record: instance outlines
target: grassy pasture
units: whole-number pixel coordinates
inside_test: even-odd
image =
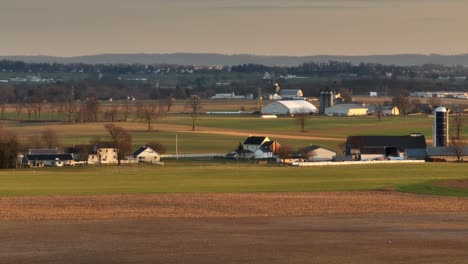
[[[55,168],[0,170],[0,196],[95,194],[116,194],[178,192],[298,192],[372,190],[391,189],[398,188],[405,190],[403,186],[412,186],[429,181],[455,179],[467,179],[468,164],[448,164],[398,165],[398,167],[390,165],[339,167],[326,167],[304,168],[262,166],[243,163],[234,163],[216,162],[208,163],[200,162],[172,161],[162,167],[158,166],[98,166]]]

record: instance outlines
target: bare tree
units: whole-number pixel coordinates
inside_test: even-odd
[[[341,88],[339,91],[340,96],[344,103],[351,103],[353,101],[352,96],[352,90],[347,88]]]
[[[457,158],[457,161],[461,161],[464,154],[464,152],[466,145],[462,137],[452,137],[450,141],[450,148]]]
[[[162,154],[166,153],[166,147],[160,143],[159,142],[151,141],[152,142],[148,142],[145,146],[150,148],[157,152],[157,153]]]
[[[383,109],[382,105],[378,103],[378,104],[375,105],[375,114],[379,121],[381,121],[381,120],[383,116]]]
[[[305,127],[307,122],[309,118],[310,113],[308,112],[307,108],[300,108],[294,115],[295,118],[301,129],[301,132],[305,132]]]
[[[458,106],[456,110],[453,115],[453,120],[456,136],[456,138],[460,138],[461,136],[461,131],[463,130],[464,122],[465,122],[464,117],[464,108],[459,106]]]
[[[193,95],[188,98],[186,103],[186,107],[189,108],[190,113],[192,120],[192,131],[195,131],[195,122],[202,108],[202,101],[200,97],[196,95]]]
[[[42,143],[49,149],[51,149],[58,146],[58,139],[57,134],[54,130],[50,129],[47,129],[43,131],[42,130],[41,135]]]
[[[137,116],[142,119],[147,123],[147,131],[151,131],[152,129],[152,123],[158,118],[164,114],[163,109],[160,104],[159,104],[155,101],[146,104],[140,103],[137,106]]]
[[[397,107],[398,107],[401,113],[406,114],[407,114],[412,110],[413,106],[413,105],[410,99],[409,95],[403,94],[401,94],[392,98],[392,104]]]
[[[113,145],[117,150],[118,164],[119,166],[121,164],[121,160],[125,157],[125,154],[130,154],[132,150],[132,137],[129,132],[125,129],[121,127],[116,126],[113,124],[107,124],[103,127],[108,131],[111,141]]]
[[[6,102],[1,102],[0,105],[1,119],[4,120],[5,118],[4,114],[5,114],[7,104],[6,106]]]
[[[25,106],[25,103],[22,101],[18,100],[15,104],[16,118],[16,120],[20,120],[21,118],[21,114]]]
[[[74,120],[74,115],[76,114],[77,110],[77,106],[74,100],[68,100],[63,106],[63,114],[67,117],[68,121],[69,122],[75,121]]]
[[[131,113],[132,107],[133,105],[131,100],[125,100],[122,106],[122,108],[121,110],[123,114],[123,118],[125,122],[126,120],[127,122],[129,114]]]
[[[106,121],[109,121],[114,122],[116,119],[117,115],[119,111],[119,107],[117,105],[113,104],[109,106],[108,106],[105,112],[104,113],[104,117]]]

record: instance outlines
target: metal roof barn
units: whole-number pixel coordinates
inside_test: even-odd
[[[269,104],[265,106],[261,109],[261,113],[264,114],[287,115],[292,115],[300,113],[306,113],[308,114],[313,113],[317,113],[317,109],[314,105],[307,101],[301,100],[287,100],[283,101],[276,101]]]

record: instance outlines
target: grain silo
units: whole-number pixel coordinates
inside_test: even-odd
[[[444,107],[440,106],[434,110],[434,115],[433,136],[433,146],[436,147],[447,147],[448,145],[448,132],[449,120],[448,113],[449,111]]]
[[[325,109],[334,105],[334,93],[330,91],[322,91],[320,94],[320,114],[324,114],[325,113]]]

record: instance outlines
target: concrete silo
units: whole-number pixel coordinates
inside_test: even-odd
[[[434,114],[433,137],[433,146],[436,147],[444,147],[448,146],[448,140],[449,118],[448,113],[449,111],[444,107],[440,106],[434,110]]]
[[[322,91],[320,94],[320,99],[319,97],[320,103],[320,114],[324,114],[325,113],[325,109],[334,105],[334,93],[330,91]]]

